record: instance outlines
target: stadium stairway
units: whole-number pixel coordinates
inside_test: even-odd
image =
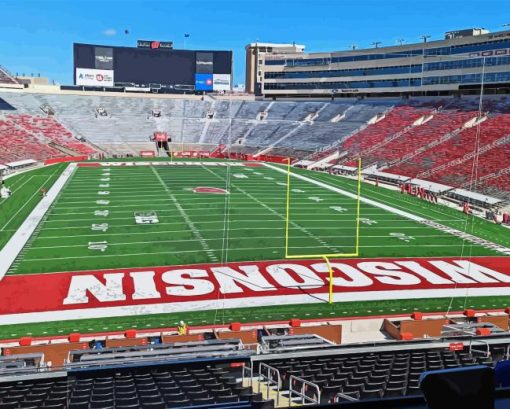
[[[253,390],[261,394],[263,400],[273,400],[275,403],[275,407],[286,408],[284,407],[298,406],[302,406],[296,402],[290,401],[288,394],[278,390],[277,386],[271,383],[267,380],[263,380],[254,378],[249,382],[247,379],[243,385],[244,386],[249,386],[250,383]]]

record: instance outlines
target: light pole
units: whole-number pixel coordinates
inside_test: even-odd
[[[405,41],[404,39],[397,39],[396,41],[401,47]]]
[[[351,44],[351,48],[353,51],[356,50],[357,46],[357,44]]]
[[[375,47],[373,48],[378,48],[378,46],[382,43],[379,41],[374,42],[370,43]]]
[[[429,35],[421,35],[420,37],[423,41],[425,43],[428,41],[426,40],[432,36]]]

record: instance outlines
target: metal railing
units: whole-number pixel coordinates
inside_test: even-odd
[[[488,358],[491,356],[490,347],[488,343],[484,341],[471,339],[469,345],[469,351],[473,356],[473,353],[481,354],[484,358]],[[483,348],[483,350],[473,348],[473,343],[477,343],[482,344]]]
[[[248,386],[251,388],[253,385],[253,366],[244,365],[242,368],[242,384],[244,387],[245,383],[246,378],[248,381]]]
[[[341,398],[348,401],[358,401],[360,400],[353,397],[339,392],[335,396],[335,403],[338,402],[338,398]]]
[[[276,406],[279,406],[280,390],[282,385],[282,381],[281,376],[279,370],[264,363],[260,363],[259,370],[259,375],[258,392],[261,393],[261,381],[265,381],[267,383],[266,388],[266,395],[269,400],[269,392],[271,389],[271,387],[275,387],[277,396],[276,397]],[[276,380],[274,377],[276,374]]]
[[[294,394],[301,398],[301,405],[311,405],[320,403],[321,393],[320,389],[318,385],[304,379],[291,375],[289,379],[289,405],[291,404]],[[316,393],[315,397],[307,395],[307,387],[315,389]],[[298,390],[294,390],[295,384],[299,385]]]

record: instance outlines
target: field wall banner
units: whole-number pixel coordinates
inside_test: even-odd
[[[76,85],[87,86],[105,86],[109,87],[114,85],[114,71],[112,70],[96,69],[76,68]]]
[[[0,282],[0,324],[24,323],[119,316],[210,310],[220,308],[241,308],[291,304],[324,303],[328,301],[329,273],[328,266],[322,259],[295,261],[275,261],[116,269],[110,270],[5,276]],[[333,302],[435,298],[443,297],[506,296],[510,295],[510,265],[508,257],[475,257],[471,258],[336,259],[331,261],[333,272]]]

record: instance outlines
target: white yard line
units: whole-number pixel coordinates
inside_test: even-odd
[[[180,214],[186,222],[192,233],[200,243],[204,251],[212,262],[217,262],[218,260],[213,251],[208,244],[204,239],[199,229],[198,229],[170,190],[154,167],[151,167],[151,169],[158,180],[174,204]]]
[[[229,230],[234,231],[257,230],[284,230],[284,227],[257,227],[245,226],[246,221],[242,220],[237,221],[231,221],[232,224],[239,223],[243,223],[243,227],[237,228],[230,228]],[[150,232],[128,233],[104,233],[107,235],[143,234],[166,233],[175,233],[184,232],[181,228],[180,230]],[[60,235],[56,236],[39,236],[37,240],[75,237],[86,237],[91,236],[98,237],[97,233],[93,235],[80,235],[64,236]],[[89,226],[72,226],[68,227],[59,227],[51,228],[45,227],[44,231],[52,230],[56,230],[84,228],[88,230]],[[338,226],[324,226],[320,227],[307,228],[310,230],[338,230]],[[398,229],[406,229],[419,230],[426,229],[429,227],[423,226],[414,226],[399,226]],[[222,232],[223,228],[218,229],[201,229],[202,232]],[[383,226],[370,226],[370,229],[392,229],[391,227]],[[110,229],[125,227],[133,227],[133,224],[126,225],[110,226]],[[201,222],[201,224],[223,224],[223,221]],[[168,225],[172,226],[180,223],[185,224],[185,222],[180,222],[176,223],[160,223],[157,225]],[[275,222],[282,220],[279,218],[277,219],[264,219],[264,221]],[[260,225],[260,219],[249,221]],[[330,222],[330,220],[325,220],[322,222]],[[445,236],[450,236],[449,234],[445,234]],[[348,221],[352,223],[352,220]]]
[[[0,280],[3,278],[16,258],[30,238],[36,229],[39,223],[55,200],[65,184],[68,181],[76,167],[76,163],[71,163],[54,183],[47,193],[46,197],[39,202],[7,243],[0,251]],[[32,196],[39,193],[38,189]],[[31,197],[25,204],[25,205],[30,201]]]
[[[196,242],[196,239],[176,239],[174,240],[156,240],[144,241],[122,242],[109,243],[108,247],[121,246],[152,244],[179,243]],[[38,246],[32,249],[34,250],[43,250],[67,248],[83,248],[83,244],[72,244],[68,245],[44,246]],[[236,241],[265,239],[266,240],[276,240],[281,241],[282,237],[254,236],[244,237],[235,237]],[[340,236],[334,235],[332,236],[320,236],[326,238],[354,238],[357,236],[344,235]],[[441,237],[447,237],[447,235],[426,235],[422,236],[418,235],[413,235],[414,238]],[[205,241],[218,241],[223,239],[220,236],[215,238],[203,239]],[[364,236],[367,238],[384,238],[388,239],[388,235],[380,236]],[[83,237],[81,236],[72,236],[75,237]],[[304,240],[304,237],[299,238]],[[105,234],[106,237],[109,234]]]
[[[64,257],[38,258],[24,258],[23,262],[60,260],[89,259],[114,257],[114,258],[138,256],[147,256],[163,254],[169,254],[169,250],[162,252],[125,253],[121,254],[102,254],[82,256]],[[237,252],[256,251],[272,249],[273,250],[283,250],[285,246],[265,246],[261,247],[239,248],[229,248],[229,252]],[[406,248],[431,248],[438,247],[442,248],[451,247],[461,247],[461,244],[443,244],[439,245],[435,244],[415,244],[417,245],[405,243]],[[360,245],[360,248],[381,248],[381,245]],[[310,249],[310,245],[306,246],[289,246],[289,248],[298,249]],[[385,245],[384,248],[402,248],[402,244],[396,244],[394,245]],[[193,250],[179,250],[178,253],[197,253],[197,249]],[[328,245],[317,245],[313,248],[323,248],[328,247]],[[220,252],[221,248],[212,249],[210,250]],[[283,256],[279,254],[278,259],[281,259]],[[453,256],[444,256],[448,258]],[[121,267],[115,267],[116,270]],[[236,262],[235,260],[231,260],[232,262]],[[386,256],[382,258],[388,258]],[[266,258],[269,260],[272,258]],[[86,267],[84,270],[88,270]]]
[[[127,232],[113,233],[106,232],[99,235],[96,233],[92,234],[76,235],[40,236],[38,238],[38,242],[46,240],[58,240],[72,238],[97,237],[126,236]],[[142,235],[151,235],[156,236],[160,234],[182,233],[184,231],[182,230],[169,230],[140,232],[130,232],[129,236]],[[284,230],[284,227],[245,227],[241,228],[233,228],[228,230],[235,232],[235,231],[256,230]],[[450,237],[445,232],[444,234],[432,235],[419,235],[413,234],[413,237]],[[217,229],[201,229],[201,231],[208,232],[223,232],[222,227]],[[363,237],[370,238],[388,238],[388,235],[380,236],[382,235],[369,235]],[[249,237],[253,239],[263,238],[270,239],[283,239],[280,237],[269,237],[267,235],[260,237]],[[325,236],[320,237],[328,238],[351,237],[343,235],[339,236],[334,235]],[[337,230],[338,226],[334,227],[329,227],[321,228],[321,230]],[[385,227],[371,226],[371,229],[379,229],[383,228],[387,230],[393,228],[389,227]],[[245,236],[244,235],[240,237],[234,237],[235,239],[244,240]],[[260,220],[253,220],[254,223],[260,224]],[[36,250],[43,247],[38,246],[32,249]],[[278,221],[281,219],[267,220],[264,221]],[[423,227],[415,227],[415,229],[423,229]],[[223,225],[223,221],[218,221],[217,224],[222,223]],[[216,240],[214,239],[204,239],[207,240]]]
[[[350,220],[357,215],[354,213],[345,213],[339,214],[324,212],[293,212],[293,215],[306,216],[330,216],[332,221],[338,220],[342,217],[348,217],[347,221]],[[52,219],[47,221],[47,223],[77,222],[83,221],[85,222],[94,220],[93,215],[87,218],[58,218],[54,215],[52,215]],[[195,216],[204,218],[207,220],[214,216],[222,216],[224,213],[214,213],[209,209],[198,211],[198,214],[192,214],[195,212],[188,210],[182,209]],[[263,216],[267,213],[249,213],[239,214],[233,213],[232,218],[237,216],[243,218],[247,216]],[[110,218],[107,220],[132,220],[132,217],[117,217],[115,218]],[[381,216],[385,214],[374,213],[366,214],[364,212],[363,216]],[[207,215],[203,213],[207,211]],[[199,223],[202,221],[197,221],[195,222]],[[383,219],[378,221],[384,221]]]
[[[389,212],[417,222],[419,223],[450,234],[453,236],[460,238],[482,247],[490,249],[505,255],[510,255],[510,248],[500,245],[464,232],[459,230],[442,225],[436,222],[432,222],[428,219],[391,206],[361,196],[360,201],[367,204],[383,209]],[[357,200],[357,195],[339,188],[317,180],[309,178],[300,174],[295,173],[291,173],[292,177],[311,183],[329,190]],[[284,174],[287,174],[287,170],[265,163],[264,166]]]

